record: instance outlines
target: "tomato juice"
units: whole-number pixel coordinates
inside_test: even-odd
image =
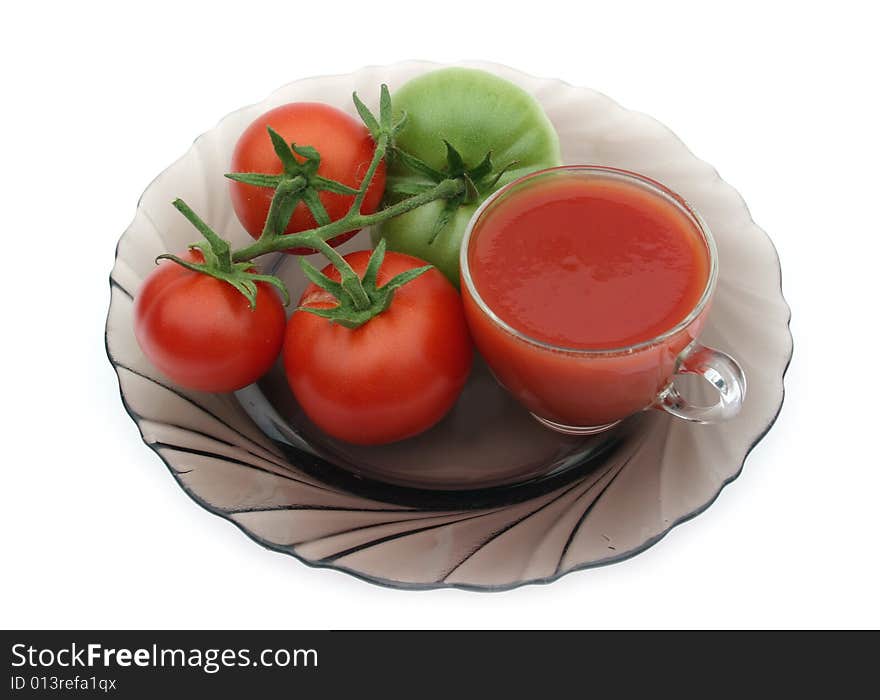
[[[466,313],[474,339],[499,381],[538,417],[563,426],[587,428],[606,425],[651,405],[673,375],[678,357],[696,336],[703,324],[713,280],[713,248],[704,225],[679,197],[647,178],[608,168],[571,167],[554,169],[524,178],[490,200],[472,222],[462,255],[462,290]]]

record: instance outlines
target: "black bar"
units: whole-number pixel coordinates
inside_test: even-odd
[[[858,634],[843,642],[838,634],[755,633],[493,632],[436,631],[392,632],[321,631],[8,631],[2,633],[7,665],[4,697],[185,697],[192,693],[249,698],[270,691],[290,697],[317,692],[316,698],[407,697],[413,699],[442,692],[453,697],[472,697],[476,682],[489,688],[493,699],[510,690],[516,698],[531,687],[542,700],[577,695],[606,695],[610,686],[615,697],[640,688],[665,695],[703,688],[703,697],[736,688],[761,696],[772,686],[788,691],[802,681],[815,691],[825,686],[837,698],[846,688],[867,690],[874,686],[859,686],[856,680],[876,663],[877,637]]]

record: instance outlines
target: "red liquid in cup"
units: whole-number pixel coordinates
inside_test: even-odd
[[[486,305],[502,322],[527,338],[519,337],[495,322],[476,304],[465,283],[461,285],[466,312],[476,343],[502,384],[535,414],[568,426],[595,426],[609,423],[649,406],[674,374],[676,357],[696,337],[702,325],[705,309],[683,328],[655,343],[648,343],[675,328],[696,309],[707,287],[711,265],[706,243],[695,220],[674,201],[646,187],[619,177],[555,171],[522,183],[490,205],[477,222],[468,244],[467,261],[474,287]],[[649,347],[631,348],[646,342]]]

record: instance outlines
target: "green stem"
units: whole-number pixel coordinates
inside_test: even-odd
[[[283,180],[272,199],[265,223],[260,238],[276,236],[283,233],[283,229],[287,226],[288,220],[283,221],[288,198],[296,196],[308,186],[308,182],[305,177],[299,175],[289,180]]]
[[[422,206],[433,201],[455,197],[464,191],[464,182],[459,179],[446,179],[424,192],[369,215],[355,214],[350,213],[340,219],[323,226],[299,233],[280,235],[269,239],[259,240],[252,244],[232,253],[232,260],[236,262],[246,261],[271,252],[278,252],[303,245],[308,245],[308,238],[315,237],[327,241],[345,232],[377,224]]]
[[[220,237],[181,199],[174,200],[173,205],[204,237],[208,242],[210,247],[217,259],[217,265],[221,271],[227,273],[232,271],[232,261],[229,243]]]
[[[363,310],[370,308],[372,302],[365,289],[360,278],[343,256],[324,240],[320,238],[314,238],[310,245],[323,254],[340,273],[341,285],[351,299],[356,310]]]
[[[376,171],[386,154],[389,141],[389,134],[383,133],[376,144],[372,160],[362,180],[361,186],[348,212],[349,215],[359,215],[363,201],[371,184]]]

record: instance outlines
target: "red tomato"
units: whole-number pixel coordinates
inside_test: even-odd
[[[340,110],[322,103],[288,103],[267,112],[249,125],[236,144],[231,161],[231,172],[249,172],[275,174],[282,173],[282,164],[274,150],[267,129],[269,125],[288,142],[314,147],[322,155],[317,174],[355,188],[359,187],[372,158],[375,145],[369,132],[362,123]],[[230,192],[234,210],[245,229],[256,239],[262,232],[274,191],[268,188],[230,181]],[[385,188],[385,162],[379,165],[360,210],[365,214],[373,213],[379,205]],[[321,191],[319,197],[332,221],[337,220],[347,212],[355,196]],[[284,233],[293,233],[314,228],[317,224],[305,204],[299,203]],[[331,245],[339,245],[358,231],[350,231],[330,240]],[[297,248],[285,252],[300,254],[309,253],[309,249]]]
[[[168,378],[188,389],[213,392],[230,392],[248,385],[267,372],[279,354],[283,341],[286,316],[279,296],[271,285],[259,281],[255,308],[251,309],[246,298],[229,284],[210,276],[189,270],[171,261],[164,260],[152,271],[141,286],[134,305],[134,329],[137,340],[146,357]],[[190,251],[180,257],[188,261],[204,262],[201,251]]]
[[[327,434],[353,444],[371,445],[392,442],[418,434],[438,422],[454,404],[468,376],[472,358],[472,347],[459,296],[453,286],[437,269],[431,269],[397,290],[389,308],[354,330],[307,312],[297,310],[288,321],[283,353],[286,376],[295,397],[309,418]],[[379,287],[403,271],[424,265],[422,261],[407,255],[388,252],[378,275]],[[305,291],[298,305],[325,308],[337,304],[330,294],[312,284]],[[345,257],[358,275],[363,275],[371,252],[358,251]],[[331,265],[322,272],[338,282],[340,273]]]

